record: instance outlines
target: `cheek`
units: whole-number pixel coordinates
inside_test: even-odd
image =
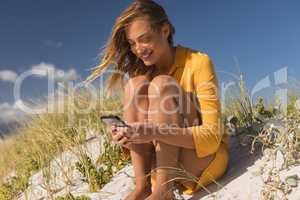
[[[157,49],[161,51],[164,51],[169,45],[168,41],[164,38],[162,37],[158,37],[156,41],[155,42],[155,49]]]
[[[166,45],[163,43],[158,41],[158,42],[155,43],[152,48],[155,54],[155,57],[160,57],[160,56],[165,49],[166,49]]]

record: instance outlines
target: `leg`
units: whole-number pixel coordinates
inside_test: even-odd
[[[198,179],[201,175],[203,171],[207,168],[211,161],[215,158],[215,154],[204,157],[199,158],[197,154],[195,149],[192,149],[182,148],[180,154],[179,159],[180,167],[182,168],[194,176]],[[189,93],[185,92],[182,92],[182,97],[181,95],[182,101],[182,114],[184,118],[184,126],[187,127],[198,125],[201,125],[201,115],[199,106],[195,96],[193,96]],[[180,180],[182,181],[178,181],[188,188],[193,190],[196,185],[196,182],[188,180]]]
[[[170,124],[182,127],[183,123],[182,117],[178,111],[178,102],[179,98],[178,93],[179,95],[177,84],[172,84],[174,80],[168,76],[162,75],[154,78],[151,82],[148,91],[149,105],[148,116],[148,120],[155,123],[162,125],[170,125]],[[170,171],[159,167],[178,167],[178,160],[180,153],[181,148],[158,141],[155,141],[156,161],[156,167],[158,167],[156,171],[156,184],[153,190],[152,195],[147,199],[158,199],[156,200],[165,199],[173,199],[172,191],[173,181],[166,184],[170,179],[175,178],[168,172]]]
[[[135,176],[135,181],[136,187],[134,191],[128,195],[125,199],[128,200],[137,200],[146,198],[147,196],[151,194],[151,188],[150,177],[145,177],[149,172],[150,174],[152,161],[154,154],[154,148],[153,144],[136,144],[130,146],[130,153]],[[149,79],[145,76],[139,76],[129,80],[125,87],[123,103],[124,108],[123,117],[125,121],[130,122],[144,121],[147,120],[148,100],[147,94],[148,90],[148,85]]]
[[[150,84],[148,91],[149,105],[148,116],[148,120],[160,124],[169,124],[176,125],[180,127],[195,125],[199,125],[199,114],[195,106],[192,102],[189,94],[184,91],[173,77],[163,75],[155,77]],[[197,177],[208,164],[211,158],[205,158],[205,159],[197,157],[195,149],[187,149],[163,143],[159,141],[155,141],[156,159],[157,167],[185,167],[183,168]],[[173,183],[163,184],[175,177],[171,174],[168,174],[168,170],[164,169],[158,169],[156,176],[156,185],[151,196],[147,199],[172,199],[172,195],[169,191],[173,187]],[[167,194],[168,196],[162,198],[160,194]],[[189,184],[195,184],[194,182]]]

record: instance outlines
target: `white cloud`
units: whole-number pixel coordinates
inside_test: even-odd
[[[35,76],[40,77],[45,77],[49,76],[49,78],[53,78],[55,80],[53,81],[61,82],[65,82],[77,80],[79,78],[79,74],[77,72],[74,68],[68,69],[70,70],[65,71],[62,69],[57,68],[56,66],[50,63],[41,62],[40,64],[34,65],[30,68],[29,72]],[[0,70],[0,81],[2,81],[15,82],[18,77],[17,73],[11,70]]]
[[[75,81],[80,77],[76,70],[72,68],[66,71],[62,69],[56,68],[56,66],[52,64],[43,62],[32,66],[27,72],[31,75],[40,77],[48,79],[49,75],[53,76],[54,81],[59,82]],[[0,103],[0,124],[4,122],[6,123],[17,120],[22,119],[27,111],[24,107],[28,106],[35,110],[44,108],[44,105],[34,105],[32,108],[32,105],[26,103],[21,101],[22,100],[17,100],[14,104],[6,103]],[[18,74],[10,70],[0,70],[0,81],[8,81],[13,82],[18,78]],[[6,94],[1,94],[4,95]]]
[[[17,75],[14,71],[8,70],[0,70],[0,80],[3,81],[13,82],[17,79]]]
[[[11,105],[9,103],[5,102],[5,103],[0,104],[0,110],[3,110],[11,108]]]
[[[17,100],[14,104],[11,104],[7,102],[0,104],[0,125],[4,123],[17,122],[22,121],[27,116],[25,115],[38,114],[46,111],[47,105],[44,104],[48,102],[39,102],[37,99],[34,103],[26,102],[21,100]]]
[[[70,69],[67,71],[65,71],[61,69],[55,67],[55,65],[48,63],[42,62],[42,63],[32,66],[31,71],[37,76],[43,77],[48,75],[53,76],[53,78],[55,81],[62,82],[72,81],[78,79],[79,76],[75,69]]]
[[[51,47],[58,48],[62,47],[63,43],[59,41],[48,40],[44,40],[46,41],[43,41],[44,45]]]
[[[10,104],[6,102],[1,104],[0,105],[0,123],[8,123],[12,121],[16,121],[24,117],[24,113],[19,109],[17,107],[15,104]]]

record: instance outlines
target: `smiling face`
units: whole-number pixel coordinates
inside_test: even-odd
[[[125,30],[127,40],[133,53],[144,62],[145,65],[148,66],[156,64],[163,58],[164,52],[168,50],[169,45],[168,41],[169,31],[170,33],[168,25],[164,25],[159,29],[153,29],[150,24],[148,20],[144,18],[138,18],[133,21]]]

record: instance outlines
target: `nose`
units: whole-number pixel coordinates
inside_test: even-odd
[[[138,43],[136,43],[136,51],[138,55],[142,54],[145,50],[145,48],[143,47],[144,46]]]

